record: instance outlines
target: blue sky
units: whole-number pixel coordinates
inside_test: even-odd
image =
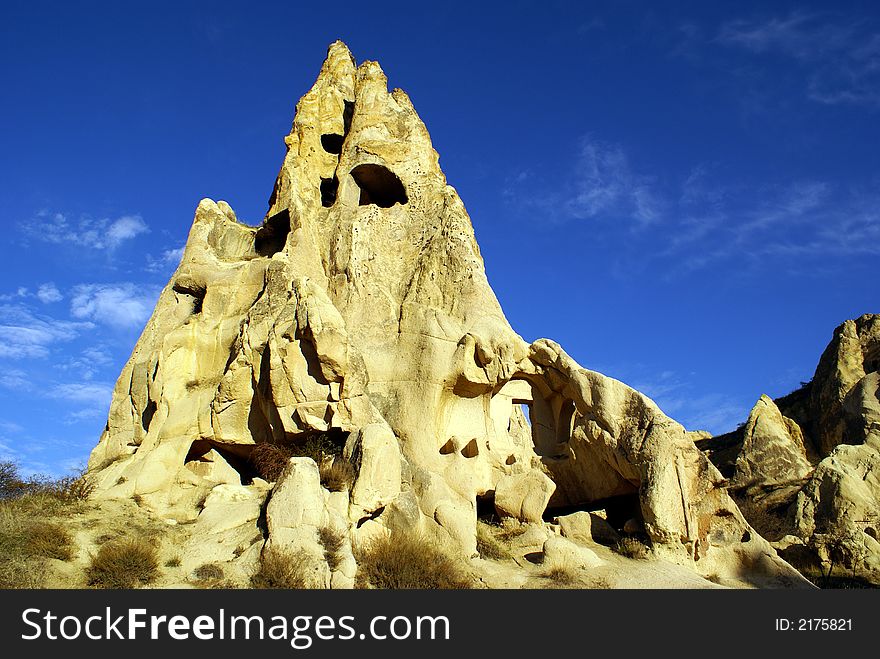
[[[872,3],[445,2],[426,10],[413,3],[123,3],[5,3],[0,11],[0,217],[4,232],[0,287],[0,459],[16,459],[27,470],[60,473],[85,460],[103,428],[112,386],[177,261],[199,198],[227,199],[242,220],[257,225],[263,218],[297,100],[313,83],[330,41],[343,38],[359,60],[380,60],[392,85],[406,89],[431,133],[445,172],[470,212],[492,284],[514,328],[528,340],[552,337],[583,365],[617,377],[653,396],[665,411],[689,427],[724,432],[743,420],[759,394],[783,395],[808,379],[836,324],[879,308],[876,295],[880,245],[880,10]]]

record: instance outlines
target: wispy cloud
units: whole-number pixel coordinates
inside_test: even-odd
[[[631,386],[654,400],[665,413],[678,421],[689,430],[707,430],[714,434],[722,434],[733,429],[746,418],[750,409],[749,405],[724,394],[718,393],[701,393],[695,390],[693,385],[674,371],[666,370],[656,375],[636,379]]]
[[[654,182],[652,178],[635,173],[625,152],[619,145],[606,144],[587,136],[582,139],[573,180],[574,194],[565,201],[564,210],[571,217],[582,219],[609,217],[625,217],[641,223],[649,223],[658,219],[662,211],[660,197],[654,189]]]
[[[50,390],[49,396],[53,398],[65,400],[71,402],[95,405],[108,405],[112,394],[112,385],[101,383],[84,382],[86,383],[70,383],[57,385]]]
[[[71,315],[76,318],[92,320],[96,322],[118,328],[128,329],[142,326],[150,316],[159,294],[159,289],[127,282],[116,284],[82,284],[73,288],[71,299]]]
[[[587,135],[580,139],[573,167],[566,174],[561,185],[543,194],[536,194],[534,190],[546,187],[535,183],[540,176],[531,171],[522,171],[509,178],[503,194],[515,207],[541,211],[550,221],[595,220],[626,220],[631,228],[640,228],[656,222],[663,216],[666,204],[654,178],[640,173],[631,165],[629,156],[621,145],[606,143]],[[519,191],[525,187],[530,190],[526,196]]]
[[[166,249],[157,257],[148,254],[146,258],[147,261],[146,270],[153,273],[164,273],[169,272],[178,266],[183,255],[185,247],[183,246],[173,249]]]
[[[63,296],[57,287],[52,281],[39,286],[36,295],[39,300],[45,304],[51,304],[62,300]]]
[[[149,228],[139,215],[125,215],[115,219],[82,217],[74,221],[64,214],[42,211],[37,214],[36,219],[25,226],[25,232],[30,236],[49,243],[60,244],[66,243],[97,250],[114,250],[124,243],[140,235],[148,232]]]
[[[798,63],[803,67],[807,94],[813,100],[828,104],[847,103],[880,106],[880,30],[865,20],[846,19],[829,14],[794,11],[785,16],[776,16],[758,20],[737,20],[724,23],[716,38],[717,43],[730,47],[736,47],[756,55],[773,55],[785,57]]]
[[[105,383],[87,382],[58,384],[48,391],[48,397],[67,402],[76,405],[76,410],[67,414],[67,423],[70,424],[101,417],[107,414],[109,407],[113,389],[111,385]]]
[[[22,359],[31,358],[42,358],[48,356],[51,348],[58,343],[74,340],[80,332],[94,327],[91,323],[63,321],[34,314],[23,305],[0,305],[0,358]]]
[[[18,369],[5,368],[0,371],[0,387],[7,389],[21,391],[28,391],[31,387],[31,381],[26,372],[22,370]]]

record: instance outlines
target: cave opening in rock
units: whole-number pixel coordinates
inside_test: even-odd
[[[389,208],[398,202],[402,205],[407,203],[408,199],[404,185],[398,177],[389,168],[376,164],[362,164],[352,169],[350,173],[360,190],[359,206],[374,204],[382,208]]]
[[[478,494],[475,501],[477,518],[485,522],[492,523],[497,521],[497,517],[495,505],[495,491],[491,490],[481,495]]]
[[[335,175],[331,178],[321,178],[320,188],[321,198],[322,207],[332,207],[337,198],[339,180]]]
[[[191,306],[190,314],[197,315],[201,313],[203,309],[203,305],[206,294],[206,288],[200,286],[183,283],[178,281],[172,287],[173,292],[177,294],[177,299],[179,303],[188,302]]]
[[[555,391],[543,377],[532,375],[512,378],[498,389],[490,401],[490,412],[497,434],[507,434],[516,445],[530,444],[540,463],[540,468],[556,485],[543,516],[547,519],[572,512],[605,510],[611,521],[621,529],[631,519],[631,527],[640,526],[642,518],[639,495],[639,483],[634,474],[626,476],[608,460],[607,447],[591,442],[584,430],[579,428],[583,421],[573,400]]]
[[[290,229],[290,216],[289,211],[285,209],[267,219],[262,227],[256,232],[254,242],[254,249],[259,256],[270,257],[284,249]]]
[[[332,154],[337,155],[341,154],[343,142],[344,142],[344,135],[333,133],[330,133],[321,135],[321,144],[325,151]]]
[[[223,444],[209,440],[200,439],[193,442],[184,461],[186,467],[196,475],[209,479],[221,477],[224,470],[229,467],[237,473],[241,485],[249,485],[259,475],[249,460],[253,445]]]
[[[157,410],[157,403],[150,398],[141,416],[142,427],[145,432],[148,432],[150,424],[154,415]]]

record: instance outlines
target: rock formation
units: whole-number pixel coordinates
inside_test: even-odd
[[[314,555],[316,585],[349,588],[355,575],[354,549],[396,529],[434,535],[467,558],[475,553],[477,513],[487,510],[549,529],[546,549],[557,558],[575,551],[548,520],[558,511],[603,509],[614,528],[643,531],[658,555],[707,575],[792,585],[803,581],[748,524],[724,488],[724,479],[685,430],[645,396],[618,381],[581,367],[551,340],[526,344],[510,327],[487,280],[471,222],[455,189],[447,184],[426,129],[403,90],[387,91],[385,76],[376,62],[356,64],[344,43],[333,43],[314,86],[299,102],[265,220],[259,228],[241,224],[228,204],[205,199],[199,203],[183,257],[116,384],[107,426],[88,463],[101,498],[132,498],[166,518],[192,522],[215,536],[210,549],[222,560],[234,560],[233,522],[252,526],[266,498],[264,536],[248,553],[293,548]],[[338,458],[354,466],[352,487],[334,491],[322,481],[322,458],[293,457],[273,484],[257,476],[253,457],[266,445],[296,450],[316,441],[336,443]],[[327,527],[344,536],[343,560],[323,564],[319,534]],[[581,551],[579,560],[587,566],[594,559]]]
[[[880,544],[876,541],[880,519],[880,315],[866,315],[839,325],[818,363],[813,379],[799,390],[774,402],[763,395],[741,430],[722,437],[697,440],[697,445],[704,448],[720,469],[730,476],[736,499],[753,526],[786,549],[785,555],[807,566],[829,569],[834,563],[880,585]]]

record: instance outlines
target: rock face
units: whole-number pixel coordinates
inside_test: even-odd
[[[875,583],[880,583],[880,546],[877,542],[877,530],[880,525],[880,383],[880,315],[866,315],[839,325],[820,359],[812,381],[799,390],[774,402],[763,395],[742,430],[729,436],[697,440],[724,472],[733,468],[731,483],[744,513],[755,527],[772,539],[797,539],[801,548],[807,547],[809,560],[826,570],[836,563]]]
[[[544,338],[528,346],[510,327],[487,280],[471,222],[455,190],[447,184],[426,129],[403,90],[388,92],[384,73],[376,62],[356,64],[344,43],[332,44],[314,87],[300,100],[265,220],[260,228],[243,225],[226,202],[200,201],[182,259],[116,384],[107,427],[89,462],[100,496],[137,499],[162,514],[183,521],[216,516],[215,489],[232,486],[255,491],[252,452],[263,443],[295,448],[317,439],[335,442],[356,473],[351,492],[330,492],[322,483],[319,464],[307,457],[294,458],[274,485],[266,508],[267,551],[295,548],[321,558],[318,536],[328,525],[346,537],[347,552],[395,528],[434,535],[469,556],[475,552],[477,511],[488,509],[538,525],[555,509],[603,505],[618,530],[634,518],[658,554],[708,575],[743,575],[795,584],[800,578],[747,523],[722,486],[723,479],[685,430],[645,396],[615,380],[581,367],[556,344]],[[316,567],[318,585],[348,586],[354,574],[349,560],[339,571]],[[553,541],[554,554],[566,554],[567,544]],[[240,505],[240,519],[249,519],[253,509]]]

